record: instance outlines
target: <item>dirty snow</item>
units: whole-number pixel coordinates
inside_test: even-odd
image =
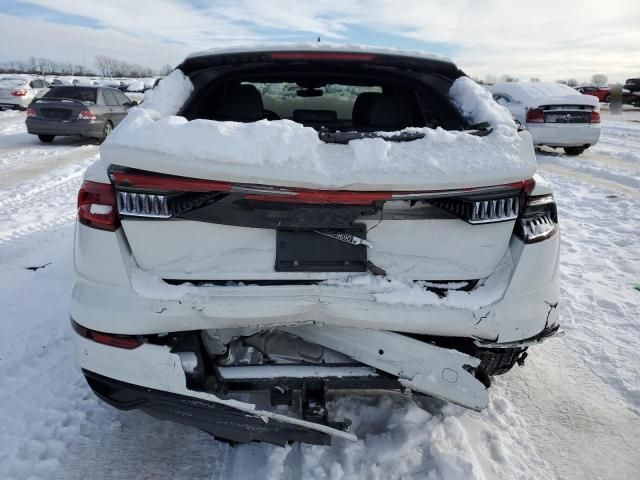
[[[637,248],[640,225],[640,193],[621,179],[638,170],[640,144],[640,111],[614,119],[604,112],[601,144],[575,159],[548,150],[537,154],[542,173],[553,186],[563,230],[561,262],[561,318],[568,335],[532,349],[525,368],[518,368],[495,381],[488,410],[478,414],[431,399],[384,396],[370,398],[350,397],[336,401],[332,411],[337,418],[351,417],[358,442],[337,440],[332,447],[297,445],[282,448],[266,445],[228,446],[195,429],[156,420],[138,412],[120,412],[106,406],[90,392],[75,363],[71,329],[68,323],[68,301],[73,273],[72,250],[75,197],[85,167],[96,159],[97,146],[69,140],[44,146],[24,132],[24,113],[0,111],[0,265],[0,405],[5,414],[0,425],[0,479],[102,479],[164,478],[295,479],[460,479],[635,478],[640,467],[640,398],[639,343],[640,293],[632,287],[640,282],[640,255]]]

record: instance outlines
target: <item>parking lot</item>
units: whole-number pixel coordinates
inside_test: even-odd
[[[45,145],[25,132],[23,112],[0,111],[0,258],[3,289],[0,293],[1,329],[0,389],[6,415],[0,429],[1,478],[90,478],[94,471],[111,471],[111,478],[154,478],[170,469],[175,478],[308,478],[352,478],[386,478],[387,473],[425,479],[434,468],[460,474],[461,478],[545,478],[554,475],[564,478],[632,478],[638,467],[640,419],[639,366],[640,314],[640,258],[637,227],[640,223],[640,111],[628,111],[616,118],[604,111],[601,142],[577,158],[546,149],[537,153],[541,173],[552,183],[558,204],[562,236],[560,313],[567,335],[543,344],[527,360],[528,368],[514,370],[494,383],[489,409],[479,414],[433,400],[413,400],[403,397],[355,398],[339,402],[335,411],[353,417],[358,442],[336,441],[331,448],[303,445],[281,448],[264,445],[229,447],[196,430],[174,424],[158,422],[140,413],[122,413],[107,407],[93,396],[75,364],[67,311],[72,278],[72,246],[76,196],[84,170],[100,155],[98,143],[69,138]],[[141,449],[147,457],[143,475],[138,469]]]

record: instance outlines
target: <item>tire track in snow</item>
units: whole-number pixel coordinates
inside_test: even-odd
[[[43,230],[51,229],[70,222],[75,218],[76,210],[75,206],[77,193],[86,167],[97,159],[97,153],[88,158],[83,156],[75,163],[22,183],[11,189],[0,191],[0,211],[4,212],[0,220],[0,244]]]
[[[530,436],[537,446],[541,455],[552,467],[558,478],[580,480],[589,478],[598,479],[610,478],[629,479],[634,478],[640,466],[640,439],[637,434],[640,430],[640,417],[632,412],[622,400],[605,384],[584,367],[585,362],[566,346],[567,338],[561,340],[552,340],[535,350],[528,359],[526,367],[509,373],[504,379],[499,379],[499,385],[528,422]]]
[[[581,171],[576,170],[553,163],[548,163],[540,160],[539,156],[539,167],[542,172],[546,171],[551,173],[570,178],[576,178],[581,180],[594,186],[620,193],[625,195],[637,201],[640,201],[640,193],[638,190],[611,180],[606,179]]]
[[[91,146],[76,148],[61,152],[58,154],[45,157],[38,162],[27,163],[7,171],[0,171],[0,190],[10,189],[20,183],[36,177],[50,172],[55,169],[93,157],[97,154],[98,148]]]

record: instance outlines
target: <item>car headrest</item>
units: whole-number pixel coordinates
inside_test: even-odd
[[[372,105],[375,99],[382,95],[382,93],[374,92],[363,92],[358,95],[354,103],[352,113],[352,122],[354,126],[368,126],[370,121]]]
[[[373,99],[369,121],[369,125],[373,127],[401,129],[412,125],[413,116],[409,102],[403,97],[386,94],[381,94]]]
[[[337,112],[330,110],[297,109],[293,111],[293,115],[292,117],[294,121],[300,123],[335,122],[337,119]]]
[[[264,118],[264,108],[262,98],[259,92],[255,86],[246,84],[232,86],[224,93],[217,109],[215,117],[218,120],[245,122],[251,122],[260,120]]]

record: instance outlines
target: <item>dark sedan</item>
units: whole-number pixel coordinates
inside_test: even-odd
[[[51,143],[56,136],[79,136],[96,138],[103,141],[126,115],[129,108],[136,104],[118,90],[114,88],[89,86],[59,86],[51,89],[43,97],[32,102],[27,111],[26,125],[28,133],[37,135],[42,142]]]

